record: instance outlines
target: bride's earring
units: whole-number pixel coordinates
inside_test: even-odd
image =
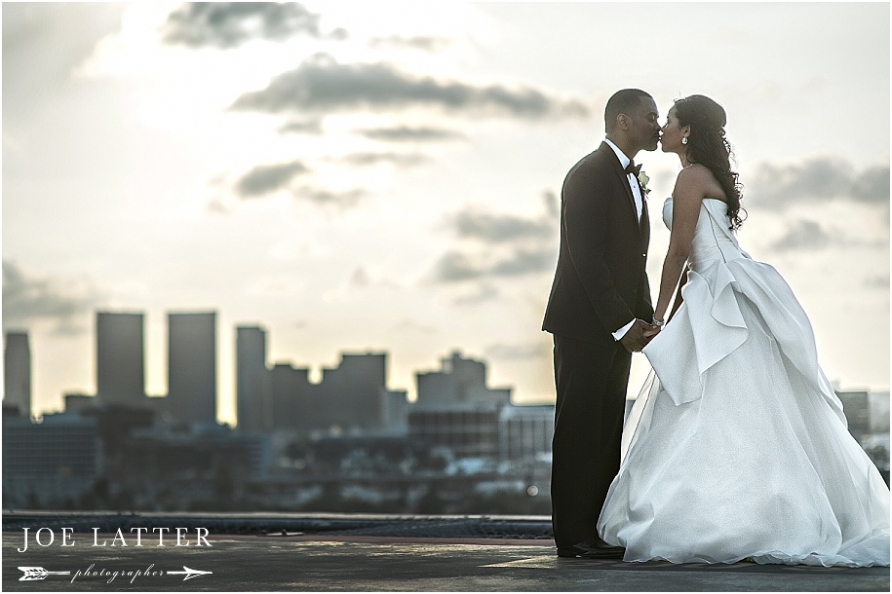
[[[687,137],[683,137],[681,140],[681,142],[684,146],[685,145],[688,143],[688,139]]]

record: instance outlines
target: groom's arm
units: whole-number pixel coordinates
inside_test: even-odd
[[[571,261],[593,308],[603,327],[612,333],[633,321],[635,317],[616,290],[610,271],[605,260],[609,217],[607,197],[612,189],[608,177],[612,172],[602,170],[588,163],[574,170],[565,181],[563,192],[564,205],[562,223]]]

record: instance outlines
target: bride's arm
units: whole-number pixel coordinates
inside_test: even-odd
[[[655,319],[664,321],[672,297],[675,292],[689,255],[704,193],[704,185],[699,171],[700,167],[694,167],[680,171],[673,193],[673,207],[672,226],[668,251],[663,263],[659,295],[654,313]]]
[[[672,319],[683,302],[682,290],[687,280],[687,276],[688,266],[686,265],[682,271],[680,281],[672,303],[672,307],[667,319],[665,321],[667,322]]]

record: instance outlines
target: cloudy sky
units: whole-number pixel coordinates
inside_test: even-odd
[[[843,388],[889,389],[889,4],[740,4],[310,2],[250,5],[152,3],[3,5],[3,327],[31,332],[35,413],[60,408],[63,391],[95,391],[95,310],[146,312],[147,392],[166,394],[166,312],[218,311],[219,419],[234,421],[234,327],[257,323],[268,329],[270,362],[287,361],[314,370],[336,365],[342,352],[388,351],[390,387],[415,393],[414,372],[434,369],[454,349],[489,363],[490,386],[513,386],[515,403],[553,401],[551,339],[539,329],[556,262],[559,192],[566,171],[601,141],[605,100],[618,88],[640,87],[654,95],[664,117],[674,98],[707,93],[726,107],[749,216],[739,236],[746,250],[782,271],[812,318],[824,370]],[[679,167],[676,158],[657,152],[638,155],[651,177],[653,235],[649,270],[655,290],[669,236],[658,217]],[[629,391],[634,395],[648,368],[639,355]]]

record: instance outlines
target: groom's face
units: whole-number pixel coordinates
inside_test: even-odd
[[[660,136],[660,129],[658,109],[654,100],[650,97],[642,97],[637,111],[630,114],[631,123],[628,132],[629,138],[638,150],[643,150],[652,151],[657,148]]]

